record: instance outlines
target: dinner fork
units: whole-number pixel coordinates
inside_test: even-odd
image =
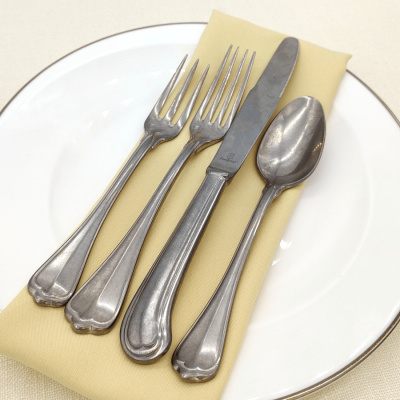
[[[167,173],[149,202],[137,220],[126,235],[108,258],[80,289],[75,294],[65,308],[65,315],[71,323],[74,330],[79,333],[85,333],[104,334],[110,331],[120,311],[144,240],[157,211],[179,172],[192,154],[222,139],[228,130],[235,115],[243,95],[249,76],[254,59],[253,55],[230,113],[224,125],[221,124],[230,102],[248,53],[246,51],[241,61],[234,79],[215,122],[211,122],[220,102],[238,53],[237,49],[228,67],[212,105],[205,118],[201,119],[209,103],[230,53],[232,46],[230,46],[204,100],[190,125],[190,138]]]
[[[161,143],[175,138],[182,129],[188,119],[199,94],[206,75],[207,69],[203,74],[179,119],[175,124],[171,122],[191,82],[197,67],[199,60],[195,62],[187,77],[173,101],[164,118],[158,117],[174,86],[186,60],[187,54],[180,64],[144,123],[144,134],[139,144],[102,198],[90,214],[71,236],[33,275],[28,284],[28,290],[38,305],[60,307],[67,303],[75,291],[94,241],[103,222],[111,207],[127,181],[139,163],[149,150],[154,148]]]

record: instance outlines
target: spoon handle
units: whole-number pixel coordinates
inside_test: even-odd
[[[186,270],[195,251],[209,220],[213,210],[227,182],[225,176],[220,173],[208,173],[201,186],[154,264],[136,293],[123,319],[120,336],[122,348],[135,362],[146,364],[154,362],[167,352],[171,344],[171,312],[177,292]]]
[[[78,228],[62,246],[33,274],[28,284],[28,289],[37,304],[44,306],[60,307],[66,304],[73,294],[77,286],[93,243],[102,224],[111,207],[127,181],[141,160],[151,147],[154,141],[152,135],[145,134],[139,145],[102,198],[95,208]]]
[[[74,295],[68,303],[65,309],[66,318],[70,321],[74,330],[78,333],[104,334],[109,332],[119,313],[129,285],[144,240],[157,212],[174,181],[189,158],[199,146],[199,142],[191,140],[184,147],[163,179],[143,211],[125,236],[111,254],[88,280]]]
[[[229,321],[233,302],[240,277],[256,233],[268,207],[274,198],[279,195],[280,189],[275,186],[265,188],[242,237],[238,247],[222,280],[205,308],[177,347],[172,357],[172,365],[184,380],[192,382],[205,382],[215,377],[219,367],[223,351]]]

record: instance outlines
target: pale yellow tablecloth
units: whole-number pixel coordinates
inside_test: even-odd
[[[398,75],[400,60],[396,49],[400,49],[398,19],[400,3],[396,1],[310,1],[285,0],[278,2],[258,2],[251,4],[234,0],[229,2],[219,1],[207,1],[188,3],[182,0],[129,2],[125,0],[111,2],[95,1],[42,1],[38,4],[20,0],[0,2],[0,107],[31,77],[51,62],[79,46],[113,33],[146,25],[184,21],[207,21],[213,7],[264,26],[296,36],[330,48],[354,54],[349,67],[383,97],[396,114],[400,116],[400,101],[397,95],[400,84]],[[309,399],[400,399],[400,381],[398,377],[400,358],[400,333],[398,328],[380,349],[357,369],[341,380],[313,396]],[[77,399],[82,397],[55,383],[49,379],[13,361],[2,357],[0,367],[0,398],[48,399]]]

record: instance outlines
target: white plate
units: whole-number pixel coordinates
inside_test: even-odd
[[[328,119],[327,141],[319,167],[309,180],[287,228],[258,299],[240,352],[223,397],[230,400],[286,398],[296,392],[308,393],[341,376],[373,351],[397,323],[400,305],[400,270],[396,264],[400,254],[400,213],[395,213],[398,204],[400,173],[400,128],[389,112],[371,91],[350,74],[346,73]],[[41,73],[16,95],[0,115],[0,171],[1,181],[0,214],[0,309],[4,308],[24,286],[33,272],[65,239],[78,224],[101,194],[142,133],[143,121],[185,53],[192,53],[204,28],[203,24],[178,24],[154,27],[122,33],[91,44],[65,57]]]

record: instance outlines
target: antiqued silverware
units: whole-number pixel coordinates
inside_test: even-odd
[[[294,38],[286,38],[281,43],[255,86],[250,92],[232,123],[231,127],[206,172],[206,176],[202,184],[161,253],[139,288],[130,305],[122,323],[120,336],[121,344],[125,352],[136,362],[145,364],[154,362],[167,352],[171,344],[171,312],[180,283],[204,231],[214,208],[223,190],[236,174],[259,136],[263,131],[278,103],[293,71],[298,56],[299,46],[298,40]]]
[[[172,365],[184,380],[191,382],[205,382],[214,378],[219,368],[224,346],[233,302],[240,277],[256,233],[268,207],[273,200],[278,197],[283,190],[290,188],[300,183],[309,177],[315,169],[321,156],[325,139],[325,121],[323,109],[319,101],[311,97],[300,97],[290,103],[281,111],[270,125],[259,147],[257,158],[258,167],[266,182],[262,195],[248,224],[232,260],[224,276],[212,297],[198,318],[177,347],[172,357]]]
[[[222,126],[222,120],[232,97],[247,55],[246,51],[214,124],[211,120],[220,102],[230,74],[236,59],[238,48],[233,56],[210,110],[202,121],[201,119],[209,103],[228,58],[232,46],[230,46],[204,100],[190,125],[190,138],[160,184],[147,205],[126,235],[107,259],[80,289],[75,294],[68,303],[65,309],[65,314],[76,333],[84,333],[105,334],[111,329],[120,311],[141,249],[146,236],[159,207],[178,174],[192,154],[222,139],[228,130],[239,106],[253,64],[254,54],[252,58],[226,123]]]
[[[86,219],[62,246],[33,274],[28,284],[28,289],[37,304],[44,306],[60,307],[66,304],[73,294],[77,286],[93,243],[104,220],[114,202],[127,181],[139,163],[148,151],[163,142],[175,138],[183,128],[192,110],[201,89],[205,76],[203,75],[180,117],[174,125],[171,121],[180,104],[195,73],[198,61],[196,61],[183,84],[164,118],[160,118],[159,114],[178,78],[187,57],[185,56],[144,123],[144,134],[137,148],[133,153],[100,201]]]

